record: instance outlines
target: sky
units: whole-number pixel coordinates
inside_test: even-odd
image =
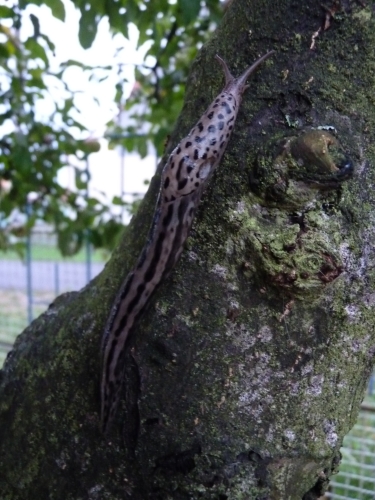
[[[108,143],[103,137],[106,130],[106,123],[118,115],[118,109],[114,102],[115,88],[118,78],[115,71],[108,79],[101,82],[88,79],[89,74],[84,73],[80,68],[72,66],[66,70],[64,79],[72,90],[80,91],[75,100],[80,112],[75,118],[89,129],[91,137],[99,139],[101,146],[100,152],[89,155],[89,165],[91,176],[90,191],[93,195],[100,192],[111,198],[121,194],[121,162],[124,162],[124,192],[145,192],[146,188],[144,181],[151,178],[155,170],[156,158],[152,155],[141,160],[137,154],[125,152],[122,159],[120,150],[108,150]],[[79,12],[70,1],[64,0],[66,12],[65,22],[60,21],[52,16],[50,9],[44,5],[39,7],[34,5],[29,5],[25,12],[21,38],[26,38],[34,32],[29,16],[31,12],[38,17],[42,33],[48,36],[56,45],[55,56],[51,59],[52,69],[57,70],[62,62],[73,59],[88,65],[97,65],[124,64],[124,76],[128,81],[124,88],[130,93],[134,83],[134,64],[142,64],[147,48],[146,44],[136,50],[138,35],[137,27],[129,25],[129,41],[119,34],[112,37],[106,18],[99,23],[97,35],[91,49],[85,50],[80,45],[78,39]],[[71,189],[74,185],[74,169],[62,169],[58,181]],[[47,99],[37,104],[36,111],[40,115],[48,116],[52,110],[51,103]],[[63,95],[64,90],[56,85],[56,79],[51,80],[50,94],[55,99]]]

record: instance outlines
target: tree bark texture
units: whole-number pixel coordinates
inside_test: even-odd
[[[227,153],[203,199],[181,260],[144,315],[127,353],[124,397],[111,436],[105,439],[99,432],[100,337],[114,297],[146,241],[159,187],[160,167],[138,212],[102,274],[80,292],[62,295],[19,338],[1,373],[0,404],[0,493],[1,500],[187,499],[315,499],[322,495],[339,464],[342,439],[354,424],[372,366],[375,349],[374,321],[374,213],[375,37],[374,2],[341,1],[341,10],[333,17],[315,0],[234,0],[212,40],[200,52],[187,82],[185,106],[169,143],[171,149],[189,130],[223,86],[223,75],[213,55],[221,54],[235,76],[270,48],[277,52],[250,81]],[[343,160],[355,165],[354,177],[343,183],[332,170]]]

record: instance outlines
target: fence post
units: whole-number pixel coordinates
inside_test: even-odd
[[[54,264],[54,278],[55,292],[55,296],[56,298],[59,294],[59,264],[60,263],[56,262]]]
[[[26,278],[27,300],[27,313],[28,323],[31,323],[33,319],[33,307],[32,284],[32,270],[31,240],[31,229],[29,225],[32,208],[31,202],[27,199],[26,206],[26,212],[28,231],[27,229],[26,244]]]
[[[86,259],[86,282],[89,283],[91,279],[91,245],[89,239],[89,229],[86,229],[85,233]],[[87,181],[86,196],[86,200],[90,199],[89,198],[89,187],[90,177],[89,162],[89,158],[90,157],[86,156],[86,175]]]

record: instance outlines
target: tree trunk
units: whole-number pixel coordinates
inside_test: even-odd
[[[183,255],[170,278],[162,284],[139,326],[127,353],[124,397],[109,439],[99,432],[100,337],[113,300],[141,250],[151,222],[160,181],[161,164],[139,211],[103,273],[80,292],[62,295],[17,340],[1,374],[0,403],[0,486],[1,500],[156,499],[314,499],[323,494],[333,473],[337,472],[342,439],[354,424],[372,366],[375,347],[374,324],[374,255],[371,240],[375,230],[373,165],[375,30],[373,2],[341,2],[343,10],[333,18],[316,0],[234,0],[210,43],[203,48],[193,66],[187,86],[185,105],[170,142],[171,148],[185,135],[224,84],[221,69],[213,57],[220,53],[236,76],[260,55],[273,48],[277,52],[250,81],[228,150],[204,197]],[[344,180],[353,163],[355,170],[352,180]]]

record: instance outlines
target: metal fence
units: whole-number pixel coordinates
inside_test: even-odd
[[[22,260],[15,254],[3,254],[0,258],[0,367],[2,366],[7,353],[11,348],[17,335],[35,318],[45,311],[50,303],[60,294],[67,291],[79,290],[84,286],[104,268],[104,259],[100,262],[97,257],[93,260],[93,254],[89,245],[74,259],[64,259],[60,257],[56,248],[56,236],[48,226],[38,226],[27,239],[25,254]]]
[[[88,244],[78,259],[70,260],[59,258],[50,250],[56,248],[55,237],[47,227],[38,227],[32,234],[27,243],[27,252],[22,262],[18,257],[8,258],[0,258],[0,368],[16,336],[36,317],[44,311],[57,295],[66,291],[79,290],[104,268],[104,261],[94,257]],[[357,424],[345,438],[342,450],[342,460],[339,474],[330,481],[330,490],[323,498],[338,500],[375,500],[375,404],[373,409],[368,405],[361,410]],[[371,378],[368,390],[369,400],[375,403],[373,383],[375,378]]]
[[[338,500],[348,500],[352,499],[361,500],[375,500],[375,408],[363,407],[360,413],[356,424],[349,434],[345,437],[343,445],[341,449],[342,459],[340,466],[340,473],[330,481],[330,491],[326,494],[326,498]]]

